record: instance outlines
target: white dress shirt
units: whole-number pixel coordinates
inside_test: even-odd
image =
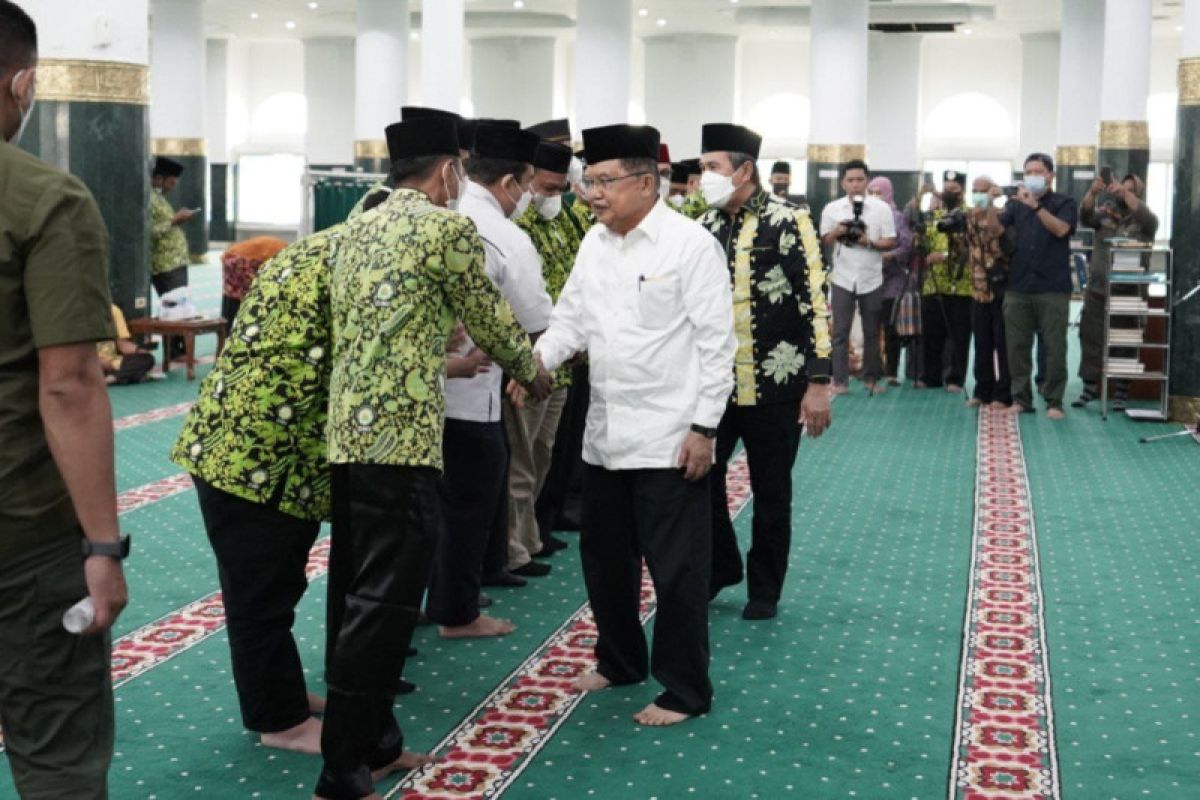
[[[883,282],[883,255],[881,251],[862,246],[847,246],[840,243],[835,244],[830,277],[833,284],[857,294],[866,294],[880,287]],[[895,222],[890,206],[882,200],[868,195],[865,199],[862,217],[867,226],[867,236],[872,241],[896,237]],[[821,214],[820,235],[824,236],[835,228],[840,222],[851,220],[853,216],[850,197],[843,197],[826,205]]]
[[[546,329],[554,306],[545,288],[540,257],[527,234],[506,217],[499,203],[487,188],[470,181],[458,211],[473,221],[484,243],[486,272],[512,307],[516,320],[528,333],[538,333]],[[445,384],[446,418],[477,422],[498,422],[501,417],[500,399],[502,371],[494,365],[489,371],[470,378],[448,379]],[[476,346],[469,337],[457,354],[466,355]]]
[[[589,355],[591,396],[582,456],[587,463],[610,470],[676,468],[683,442],[692,424],[716,428],[726,408],[733,388],[733,364],[737,345],[734,333],[731,284],[724,254],[715,239],[700,225],[659,203],[626,237],[615,234],[599,223],[584,238],[575,264],[547,329],[535,347],[549,371],[583,350]]]

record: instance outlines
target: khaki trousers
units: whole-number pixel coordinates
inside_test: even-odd
[[[520,411],[506,400],[503,407],[503,420],[511,451],[508,491],[508,570],[516,569],[530,562],[534,553],[541,551],[542,543],[536,516],[536,501],[549,471],[556,432],[567,398],[567,388],[559,388],[543,403],[529,405]]]

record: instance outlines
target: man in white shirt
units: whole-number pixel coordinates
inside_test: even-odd
[[[515,629],[511,622],[480,614],[479,601],[484,553],[490,534],[503,511],[509,456],[501,420],[501,371],[490,367],[471,376],[446,380],[446,414],[443,443],[445,468],[441,488],[447,533],[437,541],[426,612],[446,639],[505,635]],[[546,329],[553,306],[544,286],[540,259],[528,236],[511,221],[527,208],[538,136],[507,125],[478,122],[472,158],[467,162],[468,184],[458,210],[473,221],[483,241],[486,256],[485,269],[511,308],[497,308],[498,315],[511,313],[526,332],[533,336]],[[477,348],[468,336],[455,355],[469,358]]]
[[[588,232],[549,327],[536,346],[537,356],[551,371],[582,350],[589,353],[592,391],[583,451],[585,466],[581,550],[585,580],[598,631],[596,671],[577,681],[578,690],[642,682],[650,671],[666,690],[634,717],[643,725],[671,725],[710,710],[712,695],[709,665],[707,594],[711,552],[708,476],[714,457],[714,435],[733,388],[734,338],[731,288],[723,253],[714,239],[698,224],[672,211],[659,199],[656,161],[659,133],[650,127],[615,125],[583,131],[588,167],[584,183],[599,223]],[[647,561],[658,602],[651,661],[639,619],[641,558]],[[524,392],[510,383],[510,392],[517,400]]]
[[[841,183],[845,196],[825,206],[822,212],[820,230],[823,246],[832,249],[831,294],[834,329],[832,346],[834,394],[845,394],[849,378],[849,340],[856,304],[861,315],[864,344],[863,381],[869,393],[881,392],[883,388],[876,385],[882,369],[879,348],[879,316],[882,303],[883,254],[896,246],[895,222],[890,208],[885,202],[865,193],[870,174],[867,164],[860,160],[851,160],[841,167]]]

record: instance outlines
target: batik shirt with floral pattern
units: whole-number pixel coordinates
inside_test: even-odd
[[[359,199],[348,214],[347,221],[352,220],[363,213],[366,200],[377,191],[386,190],[390,191],[392,187],[386,181],[379,181],[372,185]]]
[[[965,297],[973,297],[973,282],[972,271],[969,261],[969,252],[965,232],[947,234],[937,230],[936,223],[947,215],[945,208],[939,208],[933,212],[923,238],[924,249],[927,254],[940,253],[946,254],[946,260],[928,267],[922,289],[922,294],[926,296],[939,295]]]
[[[180,227],[173,223],[175,211],[160,189],[154,189],[151,194],[151,274],[158,275],[189,264],[190,258],[186,237]]]
[[[463,216],[434,205],[422,192],[399,188],[379,206],[347,222],[334,263],[331,294],[334,362],[331,376],[328,437],[331,462],[442,468],[446,343],[457,319],[462,321],[475,342],[508,374],[528,383],[536,374],[531,345],[509,306],[485,272],[483,244],[473,223]]]
[[[332,258],[343,226],[335,226],[291,245],[263,265],[240,308],[224,350],[201,385],[198,400],[188,416],[170,458],[173,462],[221,491],[264,505],[279,496],[279,510],[302,519],[322,520],[330,517],[330,484],[325,439],[330,361],[329,281]]]
[[[542,261],[542,273],[547,292],[552,300],[557,303],[575,262],[584,235],[586,231],[570,205],[564,205],[560,213],[551,220],[546,220],[532,206],[516,220],[517,225],[529,236]],[[555,388],[562,388],[571,385],[572,368],[565,363],[555,373]]]
[[[732,402],[740,406],[760,405],[801,399],[809,378],[830,376],[831,339],[825,290],[826,274],[815,229],[807,211],[761,190],[732,217],[722,209],[711,209],[698,220],[716,237],[726,251],[733,284],[733,300],[738,349],[735,362],[736,384]]]
[[[684,200],[678,211],[685,216],[692,219],[698,220],[706,213],[710,210],[708,203],[704,200],[703,195],[697,191],[685,196]]]

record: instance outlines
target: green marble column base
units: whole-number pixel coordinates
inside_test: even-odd
[[[175,155],[168,153],[162,154],[184,165],[184,171],[177,185],[166,197],[176,209],[191,209],[200,208],[201,210],[191,221],[180,226],[187,239],[189,250],[193,258],[193,263],[200,263],[197,258],[203,260],[208,250],[208,182],[209,174],[207,157],[202,155]]]
[[[209,230],[210,241],[231,242],[236,241],[236,230],[235,221],[232,217],[233,206],[230,188],[234,186],[234,169],[232,165],[220,163],[210,163],[209,168],[211,207]]]
[[[1173,302],[1200,284],[1200,105],[1180,105],[1177,114],[1177,136],[1175,148],[1175,186],[1171,245],[1174,251],[1172,285]],[[1200,293],[1174,308],[1171,323],[1171,344],[1170,390],[1173,396],[1188,398],[1200,398]]]
[[[1097,175],[1097,168],[1093,165],[1056,165],[1055,176],[1055,191],[1072,197],[1080,204]],[[1023,171],[1018,178],[1023,180]]]
[[[355,158],[355,168],[359,171],[366,173],[372,173],[385,174],[389,172],[390,168],[390,161],[385,158],[365,157]]]
[[[142,104],[113,102],[83,102],[43,99],[36,106],[20,146],[46,161],[80,178],[94,195],[109,233],[110,243],[110,287],[114,301],[128,318],[145,317],[150,311],[149,203],[150,187],[148,171],[149,157],[148,107]]]

